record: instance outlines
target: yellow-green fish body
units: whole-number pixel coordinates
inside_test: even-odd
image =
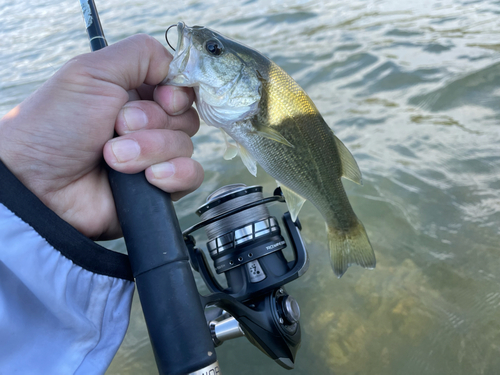
[[[330,129],[309,97],[295,81],[278,66],[256,51],[206,28],[197,26],[190,28],[181,23],[178,26],[179,40],[175,56],[165,83],[195,87],[197,108],[203,120],[211,125],[219,127],[235,140],[244,163],[252,174],[256,175],[256,162],[277,181],[283,191],[293,219],[295,219],[305,200],[311,201],[318,209],[326,220],[332,264],[335,274],[340,278],[351,264],[358,264],[366,268],[375,268],[375,256],[363,226],[354,213],[341,182],[342,176],[361,184],[361,173],[352,155]]]

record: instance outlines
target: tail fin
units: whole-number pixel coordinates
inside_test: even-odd
[[[344,274],[349,266],[357,264],[365,268],[372,269],[376,267],[376,261],[374,252],[362,223],[358,220],[357,225],[351,228],[347,231],[337,229],[332,226],[327,226],[331,262],[334,273],[339,278]]]

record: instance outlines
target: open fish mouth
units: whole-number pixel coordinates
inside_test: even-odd
[[[172,50],[177,51],[182,48],[182,39],[178,38],[177,44],[177,48],[174,48],[171,44],[168,38],[168,34],[171,28],[176,27],[177,27],[178,35],[181,36],[184,29],[186,27],[184,22],[180,21],[176,26],[175,24],[168,27],[165,33],[165,38],[167,43]],[[177,53],[178,52],[174,53],[177,54]]]
[[[174,51],[176,52],[175,55],[179,54],[182,49],[185,48],[186,43],[184,43],[183,32],[186,27],[185,23],[181,21],[182,22],[178,22],[177,26],[178,38],[176,48]],[[168,43],[167,34],[166,36],[167,41]]]

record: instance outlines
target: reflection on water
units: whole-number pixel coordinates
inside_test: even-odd
[[[364,186],[344,183],[353,207],[365,225],[377,255],[377,268],[373,272],[352,267],[340,281],[335,278],[328,262],[323,220],[309,203],[300,214],[311,259],[310,271],[287,288],[301,304],[303,339],[294,374],[496,374],[500,365],[500,250],[498,245],[500,217],[500,120],[499,3],[494,1],[370,1],[332,2],[261,0],[240,1],[106,1],[97,1],[104,28],[110,43],[139,32],[151,33],[161,41],[165,28],[178,21],[206,25],[261,50],[290,73],[308,92],[332,128],[353,153],[364,175]],[[27,96],[71,56],[89,51],[78,1],[20,2],[5,0],[0,11],[1,18],[0,115]],[[212,190],[229,183],[261,184],[270,195],[276,183],[260,169],[257,180],[247,172],[240,160],[224,161],[222,156],[224,145],[216,129],[204,126],[195,137],[196,157],[206,168],[205,182],[199,190],[176,205],[183,228],[198,221],[193,211]],[[136,297],[129,332],[107,374],[155,373],[156,369]],[[225,374],[280,374],[285,372],[242,338],[218,348],[219,361]]]

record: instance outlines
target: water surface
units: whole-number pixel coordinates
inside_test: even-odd
[[[97,2],[105,32],[110,44],[138,32],[149,33],[162,41],[166,27],[183,19],[188,25],[206,25],[262,51],[292,75],[310,95],[335,133],[351,150],[363,172],[364,186],[344,182],[352,205],[365,226],[377,256],[377,268],[373,272],[352,266],[341,280],[336,279],[329,265],[323,221],[314,207],[306,202],[300,216],[311,261],[309,271],[287,289],[301,303],[303,339],[294,374],[497,374],[500,367],[500,263],[499,233],[500,215],[500,34],[500,1],[332,1],[328,2],[261,0],[235,1],[169,1],[110,0]],[[78,1],[27,1],[1,0],[0,53],[0,116],[28,96],[68,59],[89,49]],[[270,195],[276,183],[259,168],[257,179],[247,172],[240,160],[224,161],[222,157],[224,146],[218,131],[205,125],[194,138],[196,159],[202,163],[207,173],[202,188],[176,204],[183,229],[198,221],[194,211],[210,192],[227,183],[261,184]],[[137,297],[134,303],[129,331],[107,374],[155,374],[156,369]],[[223,344],[217,351],[223,374],[286,374],[244,339]]]

